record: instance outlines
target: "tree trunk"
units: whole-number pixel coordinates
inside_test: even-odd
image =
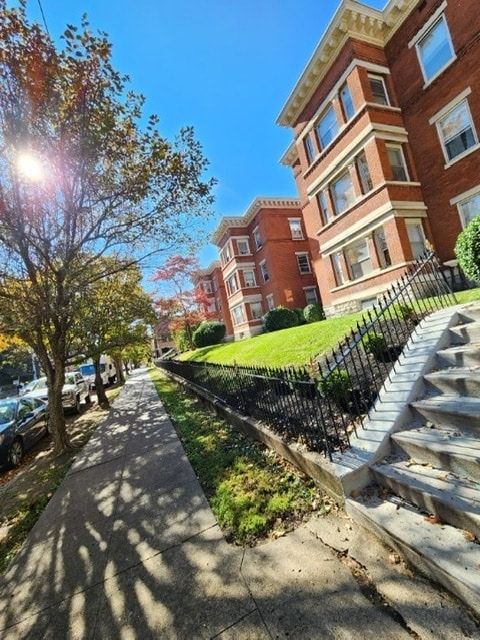
[[[55,369],[51,368],[47,377],[49,385],[48,395],[49,415],[49,425],[54,445],[54,450],[55,454],[60,454],[72,447],[66,431],[65,419],[62,402],[62,390],[64,385],[65,375],[64,367],[60,364]]]
[[[100,367],[100,357],[93,359],[95,370],[95,386],[98,404],[103,408],[106,409],[110,408],[110,404],[106,395],[105,390],[101,376]]]
[[[123,369],[123,363],[121,358],[119,357],[115,357],[114,360],[116,370],[117,380],[118,383],[123,384],[125,383],[125,377]]]

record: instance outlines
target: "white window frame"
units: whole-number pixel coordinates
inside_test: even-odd
[[[344,284],[346,280],[343,268],[342,261],[343,252],[337,252],[331,255],[331,261],[334,273],[336,285],[340,286]]]
[[[359,179],[362,189],[362,193],[365,194],[373,189],[373,182],[370,171],[365,151],[364,151],[355,158],[355,163],[357,170]]]
[[[398,182],[406,182],[410,181],[409,175],[402,146],[393,144],[386,144],[387,155],[392,171],[392,177],[393,181]],[[391,158],[389,152],[391,151],[399,154],[399,158],[401,161],[401,165],[394,165]],[[402,168],[405,176],[403,179],[399,179],[398,176],[395,176],[395,168]]]
[[[305,287],[304,290],[305,297],[306,303],[307,305],[311,304],[315,304],[318,303],[318,295],[317,290],[315,286],[311,286],[313,287]],[[311,295],[313,292],[313,296]]]
[[[384,77],[380,75],[368,73],[368,77],[370,88],[373,98],[373,103],[383,106],[390,106],[390,101],[385,81]],[[375,99],[375,95],[380,95],[374,93],[372,85],[372,81],[379,81],[383,89],[383,94],[384,101],[380,101]]]
[[[205,293],[210,294],[212,293],[212,283],[209,281],[202,281],[202,287]]]
[[[456,56],[447,21],[443,12],[447,3],[443,2],[437,10],[417,34],[409,43],[409,47],[415,46],[417,56],[422,74],[425,84],[429,84],[447,68],[456,58]],[[431,72],[426,68],[424,52],[422,49],[422,45],[430,34],[440,25],[441,22],[445,30],[446,42],[450,52],[450,57],[442,65]]]
[[[362,238],[345,247],[344,252],[345,258],[350,275],[351,280],[357,280],[372,274],[373,268],[370,252],[368,238]],[[355,262],[351,261],[350,257],[351,251],[358,251],[361,244],[363,244],[362,250],[365,249],[365,257]]]
[[[230,276],[229,276],[226,282],[228,289],[229,295],[232,295],[236,293],[239,289],[236,273],[234,273]]]
[[[405,221],[406,229],[409,242],[412,253],[413,259],[417,259],[425,250],[426,246],[426,238],[421,218],[406,218]],[[416,241],[413,240],[409,231],[409,228],[414,228],[418,231],[420,231],[421,241]],[[419,247],[414,251],[414,241],[418,246],[421,242],[423,246],[420,251]]]
[[[329,146],[338,134],[339,129],[339,125],[333,104],[330,104],[324,111],[318,121],[316,127],[317,135],[320,147],[322,150]],[[328,129],[324,131],[322,136],[321,126],[327,119],[327,118],[331,113],[333,116],[334,122]]]
[[[303,141],[306,155],[309,166],[315,161],[316,155],[315,147],[311,132],[306,135]]]
[[[327,192],[325,189],[320,191],[316,194],[317,204],[322,222],[325,226],[329,224],[333,218],[333,215],[330,209],[329,202],[327,196]]]
[[[250,248],[249,244],[248,239],[242,238],[236,240],[238,253],[240,255],[250,255]],[[242,248],[243,245],[243,250]]]
[[[382,226],[373,231],[373,238],[379,261],[381,268],[386,268],[392,265],[392,262],[386,234],[385,230]]]
[[[477,133],[475,128],[468,101],[466,97],[454,103],[451,103],[447,106],[452,107],[447,110],[443,109],[437,116],[431,119],[430,122],[435,122],[438,134],[446,162],[447,167],[448,166],[459,160],[478,148],[479,144]],[[474,143],[450,159],[449,154],[447,147],[447,142],[450,140],[443,134],[445,133],[442,125],[454,112],[462,106],[465,108],[465,113],[469,121],[470,125],[468,129],[471,131]],[[456,137],[460,135],[459,133]]]
[[[301,222],[301,218],[290,218],[288,219],[290,230],[292,240],[304,240],[304,236]]]
[[[271,310],[275,308],[274,297],[274,295],[272,294],[268,294],[265,299],[266,299],[267,306],[268,310]]]
[[[349,87],[347,82],[344,82],[339,91],[339,99],[342,106],[342,110],[345,120],[345,122],[349,122],[353,117],[355,113],[355,107],[353,101],[352,94]],[[348,95],[348,99],[344,100],[344,95]]]
[[[245,285],[245,287],[249,288],[256,287],[257,285],[255,274],[255,271],[252,269],[246,269],[244,270],[243,271],[243,278]],[[251,275],[251,282],[248,282],[248,279]],[[248,276],[247,278],[247,274],[249,274]]]
[[[232,258],[232,254],[231,250],[230,245],[228,242],[224,247],[221,252],[221,260],[223,265],[225,265],[229,263]]]
[[[299,273],[303,275],[307,274],[311,274],[311,266],[309,257],[308,252],[300,252],[295,254],[299,271]]]
[[[255,245],[257,250],[261,249],[263,245],[262,238],[258,227],[257,227],[253,230],[252,234],[254,239]]]
[[[450,201],[453,206],[456,206],[461,220],[462,228],[465,228],[471,220],[480,215],[480,184],[461,194]],[[474,213],[472,216],[467,212],[467,216],[464,208],[478,198],[478,213]]]
[[[357,200],[353,181],[349,170],[348,169],[340,175],[331,185],[331,192],[334,203],[336,214],[339,215],[353,206]],[[336,188],[344,178],[348,178],[350,185],[348,189],[343,191],[341,195]],[[346,198],[343,194],[349,194],[351,193],[354,198]],[[342,200],[346,203],[341,209],[339,205]]]
[[[262,303],[260,302],[251,302],[250,305],[250,314],[252,319],[254,320],[258,320],[262,318],[263,314],[263,310]],[[256,310],[254,313],[254,309],[255,309],[259,310],[259,314]]]
[[[245,317],[243,306],[244,305],[241,304],[237,305],[231,309],[231,314],[233,325],[237,326],[246,322]]]
[[[268,270],[268,268],[266,264],[266,260],[263,260],[259,265],[261,270],[262,276],[263,281],[266,283],[270,280],[270,276]]]

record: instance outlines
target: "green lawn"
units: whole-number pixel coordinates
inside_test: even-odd
[[[231,364],[235,362],[240,365],[259,365],[283,367],[288,366],[299,366],[308,364],[311,359],[320,354],[327,354],[355,327],[356,321],[361,319],[362,312],[350,315],[274,332],[262,334],[258,336],[240,341],[198,349],[194,351],[182,354],[178,359],[225,364]],[[480,288],[456,293],[459,304],[471,301],[480,301]]]

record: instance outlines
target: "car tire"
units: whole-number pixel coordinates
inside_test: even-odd
[[[23,457],[23,445],[20,439],[16,438],[12,443],[9,450],[9,462],[11,467],[16,467],[20,465],[22,461]]]
[[[85,402],[86,404],[90,404],[91,402],[91,398],[89,394],[87,394],[87,396],[85,398]]]
[[[79,414],[80,412],[80,400],[79,396],[76,396],[75,403],[74,408],[73,406],[73,411],[75,414]]]

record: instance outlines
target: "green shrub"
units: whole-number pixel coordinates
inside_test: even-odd
[[[196,348],[204,347],[221,343],[225,336],[226,328],[225,324],[220,322],[214,321],[216,322],[207,322],[203,323],[197,328],[193,334],[193,341]]]
[[[304,309],[300,308],[295,308],[294,311],[297,317],[298,321],[298,325],[302,325],[306,324],[306,320],[304,314]]]
[[[311,323],[323,320],[325,318],[322,305],[318,303],[314,304],[310,304],[305,307],[303,311],[304,318],[307,323]]]
[[[175,332],[174,331],[173,338],[177,351],[180,353],[190,350],[190,346],[186,329],[182,328]]]
[[[480,282],[480,216],[475,216],[460,234],[457,239],[454,250],[460,267],[467,277],[476,282]]]
[[[350,380],[347,372],[343,370],[337,370],[332,372],[329,376],[319,381],[319,390],[327,397],[332,400],[337,402],[348,393],[350,386]]]
[[[363,342],[363,346],[366,354],[371,354],[376,357],[377,357],[383,354],[387,351],[387,344],[383,334],[379,333],[372,332],[368,332],[364,338]]]
[[[266,331],[271,332],[297,326],[299,324],[297,316],[294,310],[293,310],[280,306],[269,311],[263,318],[263,320]]]
[[[394,306],[397,317],[403,320],[409,320],[415,317],[415,312],[413,308],[409,305],[405,303],[400,303]]]

